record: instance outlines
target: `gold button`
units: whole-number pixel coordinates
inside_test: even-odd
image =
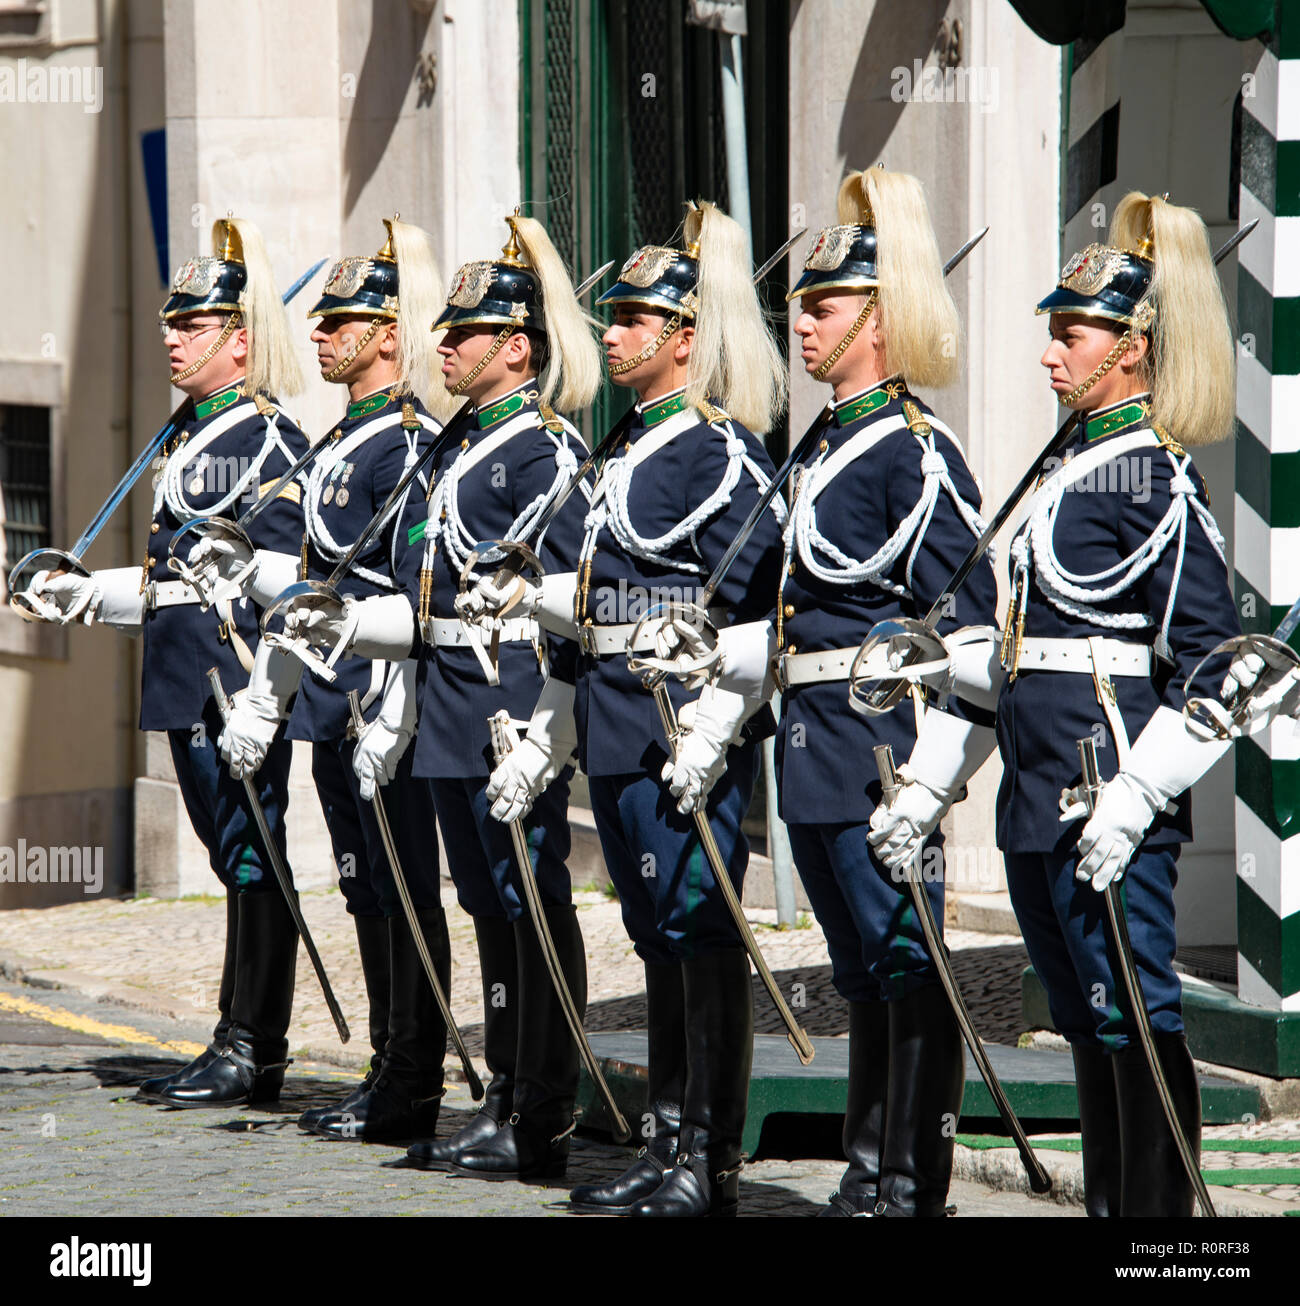
[[[468,449],[470,441],[467,438],[462,440],[460,448],[463,450]]]
[[[447,517],[447,512],[444,508],[440,515],[440,520],[445,521]]]
[[[340,428],[336,428],[331,434],[329,438],[332,441],[339,439],[342,433]]]
[[[819,444],[819,450],[824,453],[828,450],[829,446],[827,439],[822,439]]]
[[[784,606],[784,617],[788,619],[792,617],[795,613],[795,608],[791,603]]]
[[[156,522],[152,522],[150,528],[151,534],[155,534],[159,532],[160,528],[159,524]]]
[[[146,561],[146,566],[151,567],[156,564],[156,559],[152,555],[148,555]]]
[[[795,644],[790,644],[787,648],[786,652],[791,655],[795,654],[797,650]]]
[[[787,570],[789,575],[791,576],[795,575],[796,571],[796,563],[792,561],[789,564]]]

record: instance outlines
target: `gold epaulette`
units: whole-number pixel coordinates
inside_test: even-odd
[[[260,416],[267,418],[274,416],[279,412],[273,403],[263,395],[258,393],[252,396],[255,405]]]
[[[1177,456],[1186,456],[1186,449],[1161,426],[1154,422],[1150,422],[1151,428],[1158,435],[1161,446],[1169,450]]]
[[[421,423],[415,411],[413,404],[405,401],[402,405],[402,414],[401,425],[404,430],[416,430],[420,428]]]
[[[932,434],[932,428],[916,403],[910,399],[904,399],[903,404],[904,415],[909,429],[918,435],[924,437]]]
[[[713,405],[706,400],[700,399],[694,405],[709,424],[719,424],[729,420],[729,414],[722,409]]]
[[[539,399],[538,404],[539,414],[545,427],[554,434],[558,435],[564,433],[564,426],[561,420],[551,407],[544,401]]]

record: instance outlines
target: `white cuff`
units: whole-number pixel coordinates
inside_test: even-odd
[[[98,595],[95,620],[130,634],[138,633],[143,623],[144,596],[141,592],[141,570],[139,566],[101,570],[93,573]]]
[[[995,627],[964,627],[943,640],[950,657],[946,681],[935,686],[943,694],[954,694],[960,699],[989,711],[995,711],[1006,672],[1000,662],[999,633]]]
[[[300,572],[300,558],[275,551],[258,549],[254,554],[255,567],[246,586],[246,594],[260,607],[270,607],[284,590],[298,581]]]
[[[931,709],[925,713],[919,735],[906,767],[907,777],[919,783],[950,803],[980,768],[996,747],[996,735],[993,729],[976,725],[938,709]]]
[[[288,715],[288,702],[299,687],[304,665],[295,658],[263,640],[258,646],[245,698],[249,708],[265,719],[285,720]]]
[[[415,621],[410,601],[405,594],[375,596],[347,605],[357,619],[356,630],[349,642],[347,651],[354,656],[376,660],[401,662],[411,658],[415,637]]]
[[[574,605],[577,592],[578,579],[577,572],[546,574],[538,583],[541,593],[536,615],[540,626],[549,633],[574,640],[578,639],[578,628],[574,616]]]
[[[527,729],[526,737],[546,753],[557,772],[565,765],[577,748],[577,735],[574,709],[575,687],[551,676],[544,683]]]
[[[415,730],[417,707],[416,681],[417,673],[417,663],[411,659],[390,665],[383,694],[378,720],[391,731],[411,736]]]
[[[1157,812],[1169,801],[1175,799],[1204,775],[1230,748],[1231,740],[1205,739],[1188,730],[1183,715],[1162,704],[1156,710],[1134,743],[1121,771],[1143,790]]]
[[[772,661],[777,649],[775,629],[770,620],[729,626],[719,631],[719,642],[722,652],[721,672],[717,682],[718,687],[760,702],[768,701],[773,691]]]

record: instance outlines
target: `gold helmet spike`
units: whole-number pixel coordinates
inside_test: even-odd
[[[520,206],[516,206],[513,214],[506,217],[510,233],[507,243],[503,248],[498,261],[509,266],[523,267],[528,266],[526,261],[521,255],[516,220],[520,215]]]
[[[242,242],[233,222],[233,211],[229,211],[224,219],[218,219],[214,231],[214,251],[222,261],[244,263],[244,255]]]
[[[386,239],[384,244],[374,257],[389,262],[397,262],[393,242],[393,224],[400,219],[400,213],[396,211],[391,219],[387,218],[382,219],[386,229]]]

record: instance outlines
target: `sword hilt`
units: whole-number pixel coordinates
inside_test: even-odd
[[[888,744],[874,746],[873,750],[882,785],[882,794],[886,806],[891,806],[901,791],[902,785],[894,762],[892,746]]]
[[[1095,740],[1090,736],[1077,741],[1081,764],[1082,780],[1080,787],[1080,792],[1086,804],[1090,816],[1094,811],[1104,786],[1100,777]]]
[[[214,666],[208,669],[207,675],[218,710],[223,723],[228,722],[232,711],[231,702],[223,687],[218,668]]]

